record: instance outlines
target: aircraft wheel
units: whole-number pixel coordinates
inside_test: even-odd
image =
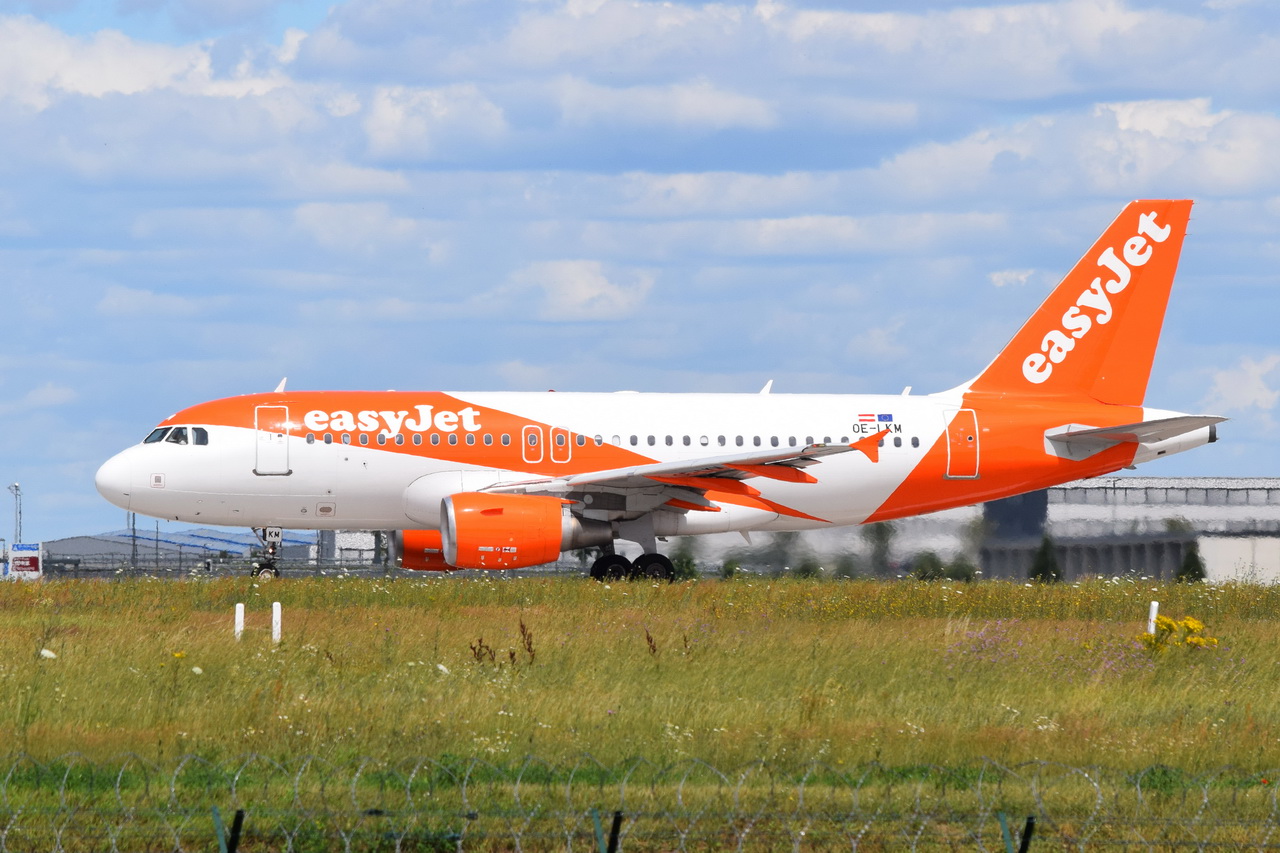
[[[271,565],[264,565],[260,566],[255,566],[250,576],[263,580],[270,580],[279,576],[279,569]]]
[[[664,555],[656,553],[642,555],[636,559],[633,571],[630,576],[633,579],[664,579],[669,581],[674,578],[674,567],[671,561]]]
[[[620,580],[628,577],[634,571],[630,560],[618,554],[609,554],[601,557],[594,562],[590,571],[590,577],[595,580],[600,581]]]

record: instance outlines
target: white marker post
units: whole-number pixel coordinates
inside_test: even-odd
[[[1148,626],[1147,627],[1147,633],[1155,635],[1156,630],[1156,623],[1159,605],[1157,600],[1150,603]]]
[[[240,641],[244,628],[244,614],[245,612],[243,603],[236,603],[234,613],[234,630],[235,640]]]
[[[282,609],[279,601],[272,603],[272,640],[273,644],[279,644],[281,640],[282,618]]]

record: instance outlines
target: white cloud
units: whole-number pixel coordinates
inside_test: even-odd
[[[194,95],[233,97],[266,93],[289,83],[277,73],[259,73],[249,63],[241,63],[230,77],[215,77],[208,45],[203,43],[174,46],[134,39],[117,30],[105,29],[84,37],[72,36],[34,18],[0,16],[0,98],[9,98],[39,111],[47,108],[60,97],[76,95],[98,98],[111,94],[136,95],[145,92],[168,89]]]
[[[662,86],[638,86],[614,88],[597,85],[578,78],[565,78],[556,86],[559,105],[564,121],[575,126],[600,124],[612,126],[623,125],[695,127],[716,130],[735,128],[765,129],[773,126],[777,120],[774,109],[762,99],[729,91],[704,79]]]
[[[159,293],[150,290],[129,288],[119,285],[110,285],[97,304],[97,313],[115,317],[187,317],[194,316],[202,310],[201,301],[173,294]]]
[[[631,271],[620,279],[616,272],[611,280],[600,262],[587,260],[562,260],[533,263],[512,275],[508,283],[496,295],[501,302],[508,296],[531,290],[540,291],[542,296],[538,309],[540,318],[555,321],[605,320],[619,319],[630,315],[644,300],[653,285],[653,277],[645,272]]]
[[[298,206],[294,213],[294,223],[299,230],[320,245],[329,250],[373,255],[393,245],[417,245],[430,253],[432,247],[421,223],[411,218],[395,215],[386,202],[347,203],[309,202]]]
[[[1002,288],[1008,286],[1018,286],[1025,285],[1028,280],[1034,273],[1035,269],[1007,269],[990,273],[989,278],[996,287]]]
[[[460,150],[468,144],[494,144],[506,134],[507,126],[503,111],[471,83],[429,89],[400,86],[379,87],[363,123],[371,152],[378,157],[429,157]]]
[[[1227,413],[1256,411],[1266,413],[1274,409],[1280,398],[1280,390],[1272,385],[1280,383],[1280,372],[1275,376],[1273,381],[1268,380],[1280,365],[1280,354],[1274,353],[1258,360],[1245,356],[1233,367],[1217,371],[1212,374],[1212,388],[1204,404],[1208,411]]]

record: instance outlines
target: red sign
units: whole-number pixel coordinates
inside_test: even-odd
[[[11,569],[14,572],[29,572],[40,573],[40,558],[37,556],[12,556]]]

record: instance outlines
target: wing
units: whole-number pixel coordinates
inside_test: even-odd
[[[795,483],[816,483],[818,479],[806,470],[826,457],[856,451],[864,452],[872,461],[878,461],[878,442],[890,431],[884,430],[849,445],[813,444],[801,447],[775,448],[670,462],[660,462],[553,478],[541,478],[495,484],[484,491],[499,493],[543,494],[565,497],[591,506],[593,512],[610,512],[633,517],[661,506],[682,511],[719,511],[718,507],[705,496],[708,492],[748,499],[793,515],[802,514],[763,499],[759,490],[745,481],[756,478]]]

